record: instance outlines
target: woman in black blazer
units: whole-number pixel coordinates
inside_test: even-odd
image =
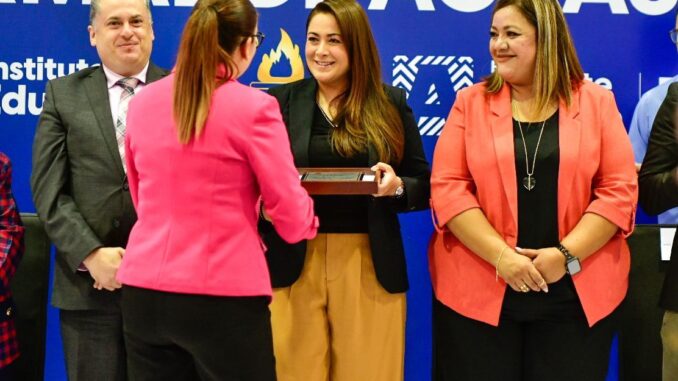
[[[306,62],[313,77],[269,90],[278,100],[289,134],[296,167],[371,167],[381,177],[377,194],[370,196],[314,196],[315,208],[320,221],[318,238],[295,245],[285,244],[266,221],[261,220],[260,229],[266,245],[274,292],[271,310],[278,380],[348,380],[395,381],[403,379],[405,317],[406,309],[405,292],[408,288],[404,251],[397,213],[428,208],[430,168],[424,154],[420,135],[403,90],[383,84],[378,54],[365,12],[355,0],[325,0],[312,9],[307,22]]]

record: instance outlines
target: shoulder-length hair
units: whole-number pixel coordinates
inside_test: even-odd
[[[217,87],[239,75],[238,70],[233,60],[232,55],[246,39],[252,37],[257,23],[257,12],[249,0],[199,0],[194,7],[183,31],[178,52],[175,74],[173,100],[173,113],[178,132],[180,143],[187,144],[192,138],[200,136],[208,115],[213,93]]]
[[[348,53],[349,65],[349,84],[344,94],[336,99],[338,111],[334,121],[340,127],[332,130],[331,139],[333,148],[342,156],[349,157],[366,150],[369,144],[375,148],[380,161],[391,163],[400,163],[404,149],[404,133],[403,122],[397,109],[390,101],[382,83],[380,59],[366,13],[355,0],[326,0],[317,4],[308,16],[306,27],[307,31],[312,18],[319,13],[328,14],[334,17],[339,27],[343,42]]]
[[[575,50],[573,42],[561,8],[556,0],[499,0],[495,6],[492,16],[499,10],[508,6],[515,6],[527,20],[536,30],[537,47],[533,85],[535,96],[535,111],[542,111],[552,102],[563,100],[570,106],[573,91],[579,86],[584,79],[584,74]],[[490,94],[499,92],[505,82],[496,71],[487,78],[487,90]]]

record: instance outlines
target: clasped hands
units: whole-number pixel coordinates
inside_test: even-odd
[[[539,291],[548,292],[548,285],[557,281],[565,275],[565,257],[557,248],[553,247],[538,249],[527,249],[517,248],[514,250],[510,248],[506,250],[499,262],[496,269],[499,276],[514,290],[520,292]]]
[[[94,279],[93,287],[99,290],[105,289],[109,291],[115,291],[123,286],[116,280],[116,275],[126,249],[119,247],[101,247],[96,249],[83,260],[83,263],[89,272],[90,276]]]

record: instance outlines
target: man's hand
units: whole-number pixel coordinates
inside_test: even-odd
[[[84,259],[83,263],[87,268],[95,282],[93,287],[99,290],[105,289],[109,291],[113,291],[122,287],[122,286],[115,278],[123,256],[126,251],[120,247],[102,247],[95,250]]]

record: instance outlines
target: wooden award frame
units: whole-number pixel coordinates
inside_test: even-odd
[[[298,168],[299,173],[302,186],[312,195],[369,195],[377,193],[377,180],[376,173],[368,168],[352,168]]]

